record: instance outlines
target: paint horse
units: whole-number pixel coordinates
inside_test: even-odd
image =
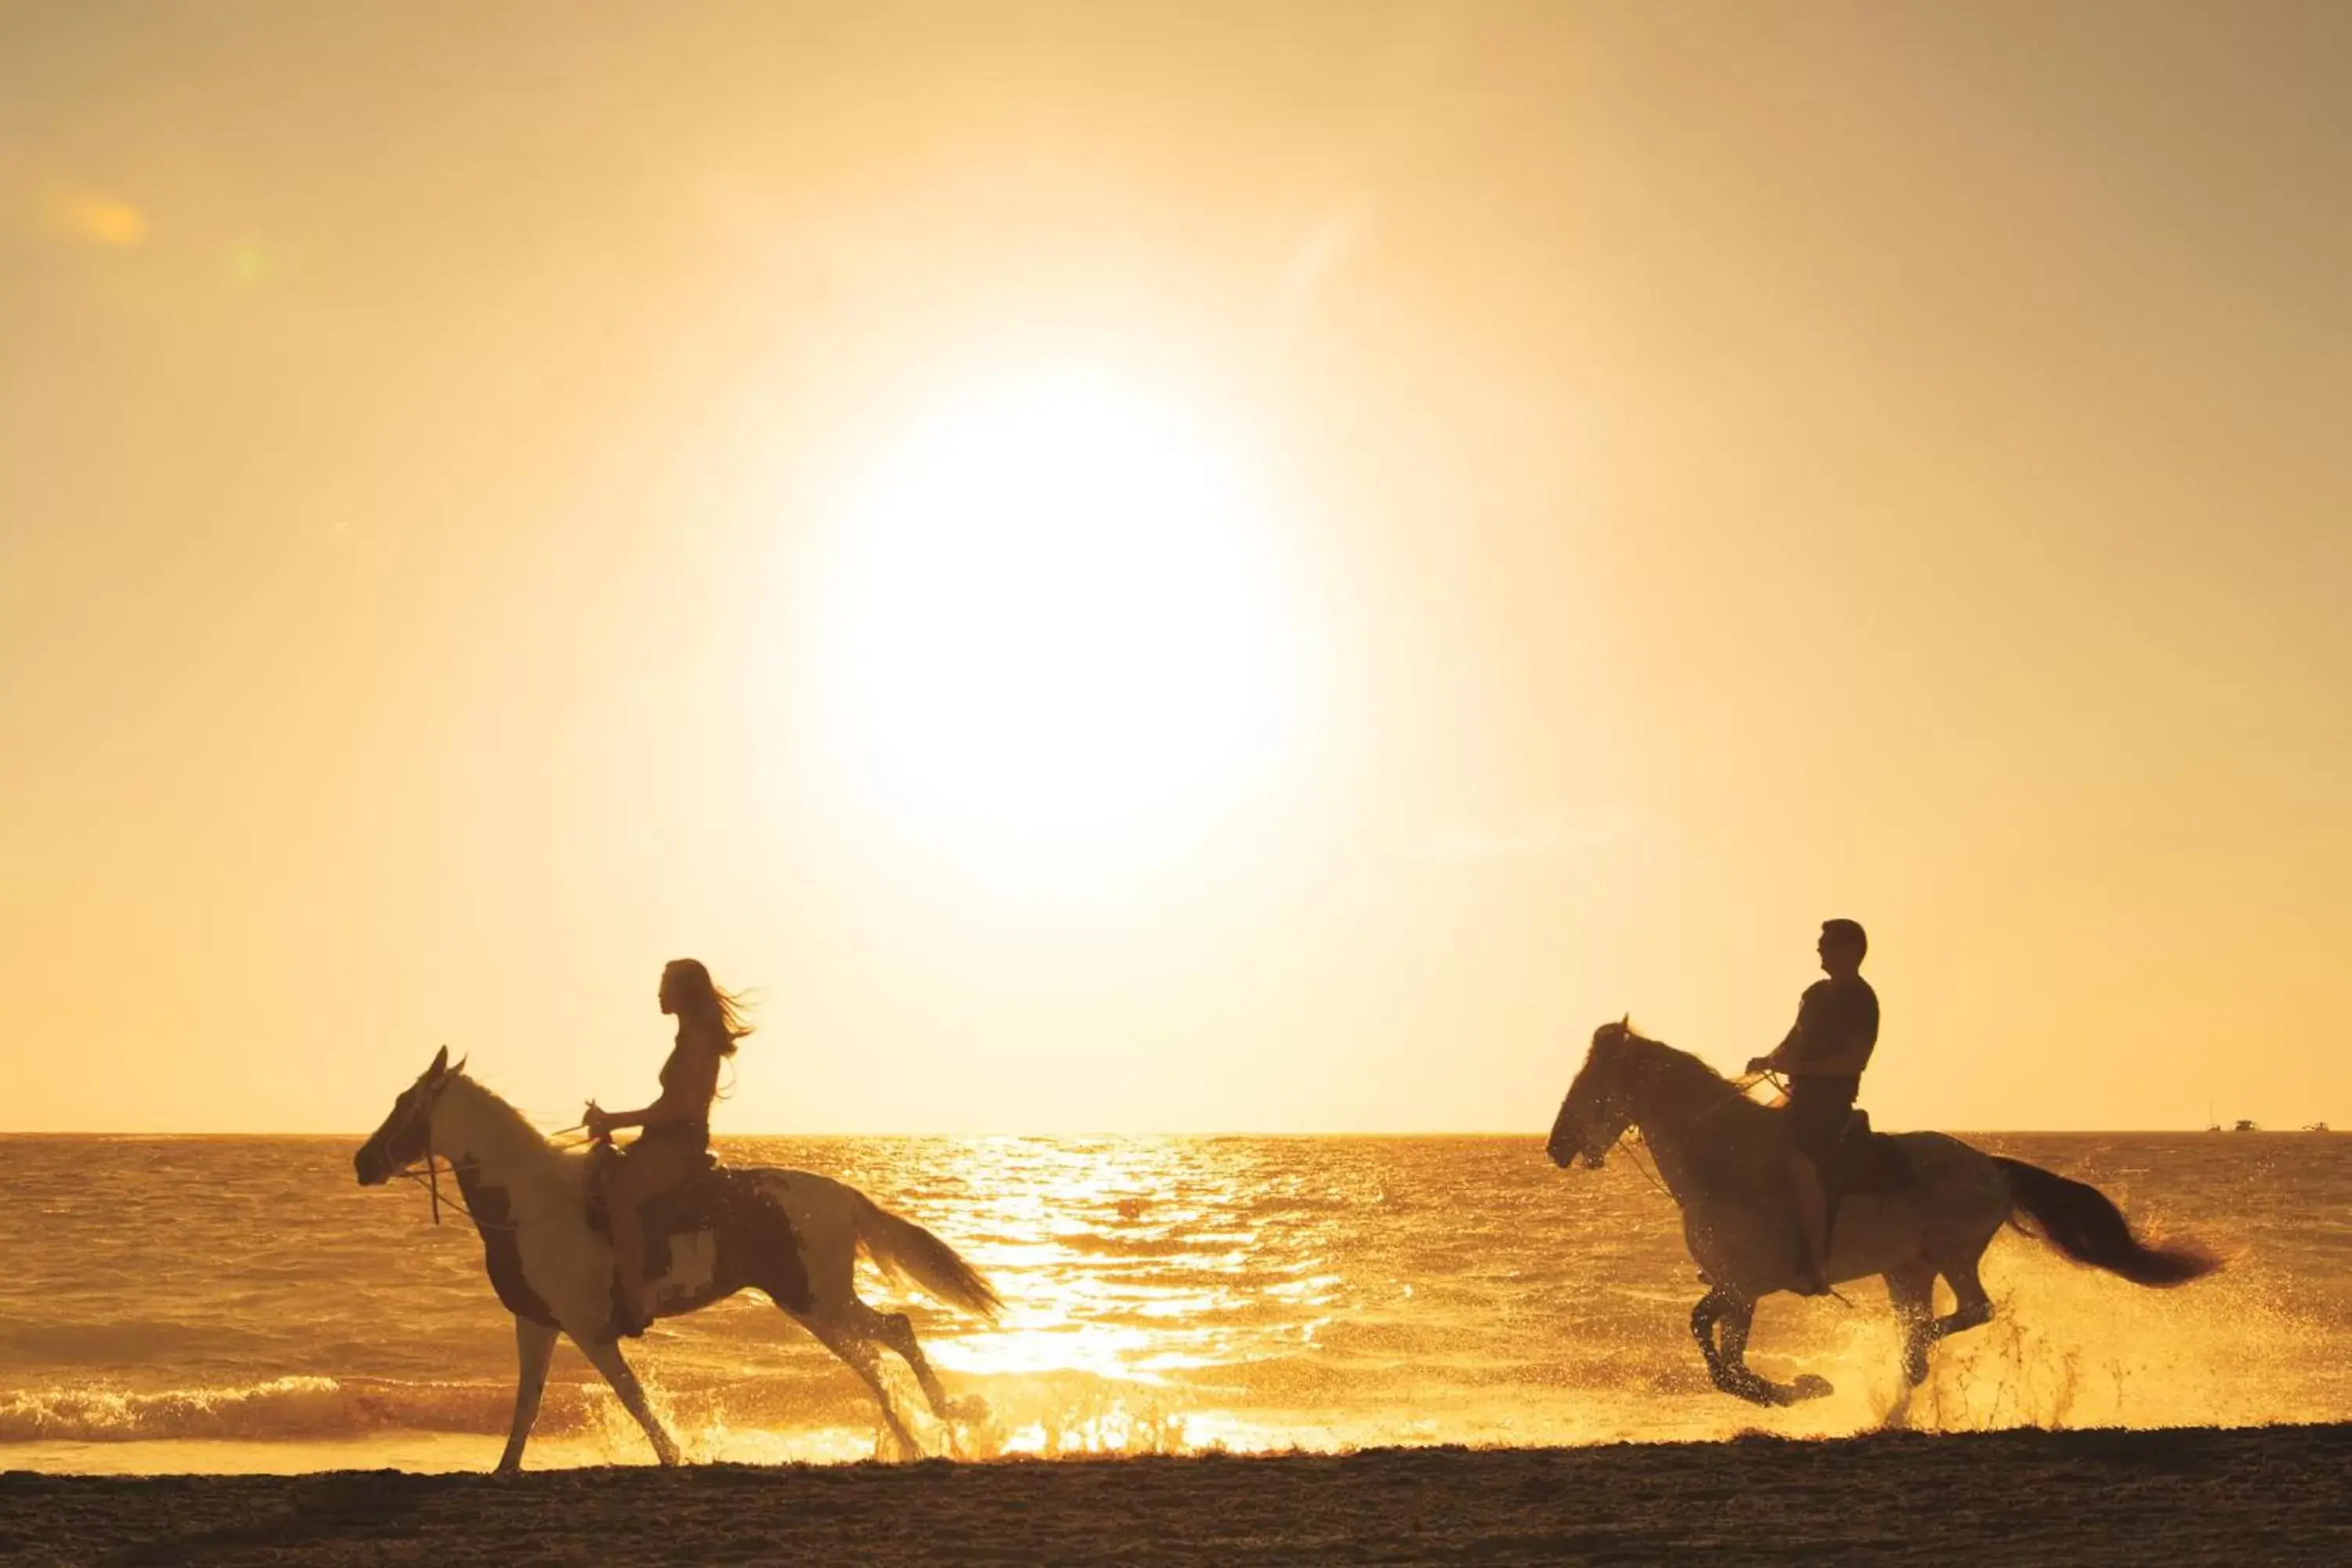
[[[1556,1164],[1598,1167],[1630,1127],[1654,1154],[1661,1180],[1682,1211],[1686,1245],[1710,1289],[1693,1310],[1690,1325],[1717,1388],[1758,1405],[1785,1405],[1832,1393],[1825,1379],[1806,1373],[1789,1385],[1771,1383],[1746,1366],[1744,1352],[1759,1298],[1795,1287],[1800,1242],[1784,1173],[1788,1136],[1780,1111],[1758,1103],[1696,1058],[1641,1036],[1622,1021],[1601,1026],[1556,1118],[1546,1151]],[[1870,1135],[1874,1151],[1902,1176],[1845,1195],[1836,1213],[1826,1271],[1832,1283],[1881,1275],[1904,1331],[1904,1375],[1914,1387],[1927,1378],[1927,1349],[1944,1337],[1988,1322],[1993,1310],[1979,1275],[1979,1259],[1997,1232],[2021,1214],[2063,1255],[2143,1286],[2173,1287],[2212,1271],[2219,1260],[2192,1244],[2151,1248],[2140,1241],[2115,1205],[2096,1189],[2020,1161],[1988,1155],[1942,1133]],[[1933,1292],[1939,1275],[1954,1292],[1955,1311],[1936,1317]]]
[[[935,1415],[947,1422],[984,1415],[981,1401],[950,1401],[926,1359],[906,1314],[878,1312],[856,1296],[853,1270],[860,1249],[888,1275],[911,1281],[944,1303],[992,1321],[1002,1304],[988,1282],[945,1242],[842,1183],[795,1170],[714,1167],[646,1205],[648,1303],[656,1318],[688,1313],[747,1288],[761,1289],[857,1373],[877,1397],[886,1426],[903,1454],[921,1452],[881,1376],[879,1348],[893,1350],[908,1364]],[[557,1149],[504,1100],[450,1065],[444,1048],[353,1157],[360,1184],[378,1186],[420,1162],[446,1159],[482,1239],[490,1282],[515,1321],[520,1371],[511,1428],[498,1470],[517,1471],[538,1412],[557,1333],[567,1335],[609,1383],[665,1466],[677,1463],[678,1448],[649,1405],[613,1333],[614,1265],[610,1242],[591,1218],[601,1205],[585,1154]]]

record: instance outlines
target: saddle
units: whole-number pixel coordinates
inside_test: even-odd
[[[1853,1110],[1820,1173],[1825,1189],[1833,1200],[1841,1196],[1900,1190],[1916,1183],[1916,1173],[1895,1137],[1873,1131],[1867,1111],[1858,1108]]]
[[[669,1268],[670,1237],[719,1228],[742,1200],[733,1180],[734,1173],[720,1163],[714,1153],[704,1151],[698,1166],[676,1186],[652,1196],[643,1206],[642,1230],[645,1243],[645,1274],[648,1279],[658,1278]],[[605,1167],[601,1160],[593,1160],[585,1196],[585,1219],[592,1232],[610,1238],[610,1210],[605,1190]]]
[[[675,1237],[703,1237],[701,1261],[713,1271],[705,1281],[688,1285],[688,1298],[656,1308],[658,1315],[690,1310],[748,1286],[763,1290],[778,1306],[796,1314],[811,1310],[814,1300],[799,1233],[777,1196],[784,1173],[730,1169],[706,1150],[680,1184],[650,1198],[643,1206],[644,1277],[649,1287],[670,1274]],[[592,1156],[583,1207],[585,1222],[593,1233],[611,1237],[610,1205],[605,1188],[608,1168],[603,1159]],[[629,1327],[616,1266],[612,1282],[614,1324],[618,1334],[642,1333],[644,1326]]]

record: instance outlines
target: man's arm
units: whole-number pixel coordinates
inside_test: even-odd
[[[1867,1025],[1844,996],[1815,988],[1801,1005],[1797,1026],[1769,1060],[1781,1071],[1826,1076],[1858,1074],[1865,1068],[1870,1053]]]
[[[1866,1068],[1869,1053],[1862,1020],[1815,988],[1801,1005],[1798,1019],[1787,1037],[1771,1054],[1750,1062],[1748,1070],[1828,1076],[1860,1073]]]
[[[1806,1009],[1801,1005],[1798,1018],[1781,1043],[1768,1055],[1751,1059],[1747,1069],[1750,1074],[1769,1070],[1782,1073],[1815,1070],[1805,1064],[1808,1057]]]

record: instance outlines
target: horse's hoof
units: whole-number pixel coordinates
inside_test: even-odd
[[[1789,1394],[1791,1402],[1808,1401],[1827,1396],[1834,1393],[1833,1385],[1818,1374],[1804,1373],[1799,1375],[1790,1387]]]

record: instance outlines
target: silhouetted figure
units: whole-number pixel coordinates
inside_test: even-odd
[[[635,1126],[644,1130],[632,1144],[604,1152],[604,1183],[625,1321],[614,1324],[622,1334],[640,1334],[652,1320],[645,1300],[643,1205],[648,1199],[675,1187],[707,1163],[709,1109],[716,1097],[720,1059],[736,1054],[738,1039],[752,1031],[741,1018],[740,999],[717,986],[700,961],[678,958],[664,967],[657,999],[662,1012],[679,1020],[675,1044],[659,1074],[661,1096],[645,1110],[608,1113],[591,1100],[583,1120],[593,1139],[609,1144],[613,1131]]]
[[[891,1454],[913,1458],[932,1452],[909,1426],[879,1356],[885,1349],[902,1358],[939,1423],[984,1422],[984,1402],[951,1399],[930,1366],[906,1313],[878,1311],[857,1295],[856,1266],[861,1255],[947,1305],[993,1321],[1003,1303],[983,1278],[939,1237],[845,1184],[809,1172],[758,1167],[716,1168],[651,1202],[640,1226],[657,1242],[644,1282],[658,1316],[684,1315],[752,1289],[795,1319],[863,1379],[878,1403]],[[616,1336],[613,1250],[594,1217],[612,1206],[603,1194],[590,1195],[589,1167],[614,1157],[605,1143],[591,1158],[557,1147],[509,1104],[450,1063],[445,1047],[352,1158],[360,1184],[381,1186],[421,1163],[447,1161],[482,1241],[488,1279],[514,1321],[519,1369],[512,1422],[499,1472],[517,1471],[536,1419],[558,1335],[568,1336],[605,1378],[667,1466],[678,1463],[678,1449],[630,1368]],[[709,980],[697,964],[680,991],[682,1026],[730,1040],[741,1028],[711,1030]],[[648,1135],[635,1145],[631,1159],[656,1160],[663,1141]]]
[[[1696,1057],[1641,1036],[1622,1020],[1601,1026],[1554,1122],[1545,1152],[1556,1164],[1599,1167],[1628,1132],[1636,1132],[1653,1158],[1657,1181],[1682,1211],[1684,1240],[1708,1291],[1692,1310],[1690,1326],[1717,1388],[1761,1405],[1784,1405],[1833,1393],[1826,1380],[1811,1373],[1776,1384],[1748,1367],[1745,1357],[1759,1300],[1805,1284],[1773,1186],[1786,1179],[1790,1119],[1783,1110],[1759,1105]],[[2137,1237],[2126,1217],[2096,1188],[2015,1160],[1988,1155],[1942,1133],[1920,1132],[1853,1139],[1847,1151],[1868,1157],[1843,1163],[1836,1183],[1847,1194],[1822,1272],[1836,1282],[1880,1275],[1903,1331],[1902,1373],[1913,1388],[1927,1380],[1929,1349],[1940,1340],[1990,1321],[1994,1309],[1979,1273],[1982,1254],[2005,1226],[2016,1224],[2069,1258],[2146,1287],[2174,1287],[2212,1272],[2220,1260],[2190,1241],[2153,1247]],[[1934,1311],[1937,1279],[1950,1286],[1955,1310],[1939,1317]]]
[[[1834,919],[1823,922],[1816,951],[1827,977],[1806,989],[1794,1026],[1774,1052],[1748,1062],[1748,1072],[1773,1070],[1785,1075],[1788,1086],[1787,1113],[1795,1142],[1786,1166],[1805,1252],[1801,1294],[1822,1294],[1830,1289],[1825,1271],[1829,1249],[1830,1195],[1823,1178],[1836,1170],[1835,1158],[1857,1100],[1860,1078],[1871,1058],[1879,1029],[1880,1011],[1874,991],[1857,973],[1868,948],[1864,929],[1853,920]]]

